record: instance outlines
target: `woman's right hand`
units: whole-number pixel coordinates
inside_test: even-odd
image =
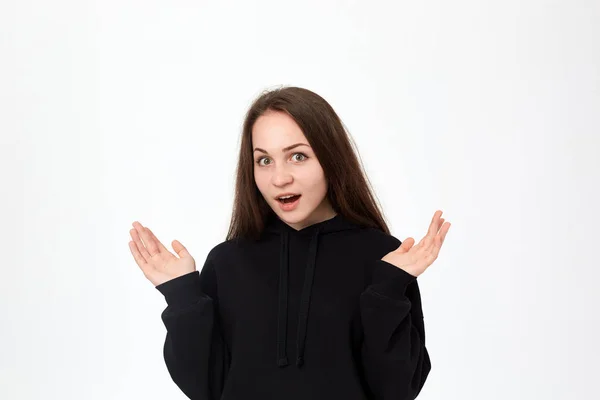
[[[136,221],[131,225],[135,228],[130,230],[130,234],[133,240],[129,242],[129,247],[136,262],[146,277],[155,287],[163,283],[196,270],[195,260],[186,249],[179,241],[175,240],[171,243],[172,247],[179,256],[179,258],[173,254],[160,242],[149,228],[143,226]]]

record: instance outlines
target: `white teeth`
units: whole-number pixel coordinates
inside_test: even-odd
[[[279,199],[285,199],[290,198],[295,196],[297,195],[291,195],[287,196],[279,197]]]

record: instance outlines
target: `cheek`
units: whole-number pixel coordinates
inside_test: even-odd
[[[307,171],[306,178],[310,183],[312,187],[316,189],[327,186],[325,179],[324,173],[320,166],[316,165],[315,167]]]
[[[327,183],[323,174],[323,172],[320,168],[316,168],[311,171],[305,176],[303,178],[304,187],[307,189],[311,196],[315,198],[315,200],[320,199],[326,195],[327,189]]]
[[[263,195],[265,191],[267,186],[267,181],[265,178],[264,174],[256,173],[256,171],[255,170],[254,179],[255,183],[257,187]]]

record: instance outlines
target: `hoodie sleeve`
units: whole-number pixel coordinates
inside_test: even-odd
[[[188,398],[195,400],[216,400],[220,398],[229,365],[229,353],[224,340],[218,313],[217,281],[214,266],[209,254],[201,272],[195,271],[166,282],[155,287],[165,296],[167,307],[161,314],[161,318],[167,330],[163,351],[165,363],[172,379]]]
[[[364,336],[361,347],[361,355],[364,374],[373,399],[380,400],[407,400],[416,398],[423,386],[431,368],[429,356],[425,346],[425,334],[420,295],[416,277],[388,262],[379,259],[372,262],[372,282],[363,292],[360,297],[360,308],[361,322]]]

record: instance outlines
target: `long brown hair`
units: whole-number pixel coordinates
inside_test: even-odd
[[[252,129],[257,119],[267,111],[285,112],[298,124],[313,150],[323,170],[328,183],[327,197],[334,210],[358,225],[377,228],[389,234],[389,230],[367,177],[357,155],[358,151],[351,138],[337,114],[328,102],[317,94],[304,88],[283,86],[276,89],[264,91],[256,98],[246,113],[241,138],[236,176],[235,195],[230,225],[226,240],[241,238],[257,239],[262,232],[267,220],[274,213],[256,186],[254,178],[254,161],[252,147]]]

